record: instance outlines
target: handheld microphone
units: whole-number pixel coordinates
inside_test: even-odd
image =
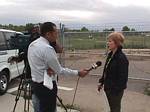
[[[91,68],[86,71],[90,71],[97,68],[97,67],[101,66],[102,62],[101,61],[97,61],[97,62],[93,64]],[[79,76],[78,78],[75,90],[73,99],[71,107],[72,106],[73,106],[75,100],[76,94],[77,91],[80,78]],[[70,109],[70,111],[71,111],[71,110]]]
[[[87,70],[90,71],[94,69],[96,69],[103,64],[102,63],[101,61],[96,61],[98,62],[94,63],[90,69]]]

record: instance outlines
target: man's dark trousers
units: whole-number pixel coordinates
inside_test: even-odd
[[[39,100],[39,106],[40,112],[56,112],[56,104],[57,90],[57,86],[55,80],[53,83],[53,89],[51,90],[44,86],[43,83],[39,83],[33,82],[32,86],[33,94],[35,94]]]

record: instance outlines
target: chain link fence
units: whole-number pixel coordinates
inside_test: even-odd
[[[105,26],[102,31],[102,26],[67,26],[67,25],[62,27],[64,27],[64,47],[68,50],[76,49],[77,50],[94,49],[105,49],[106,47],[107,36],[113,31],[109,31],[111,30],[115,30],[116,29],[112,27],[108,28],[109,27]],[[134,26],[134,28],[130,29],[132,31],[121,31],[122,29],[121,27],[120,29],[116,27],[117,30],[116,31],[122,32],[124,35],[126,39],[124,46],[124,48],[129,49],[143,49],[150,48],[150,31],[147,31],[147,29],[143,30],[140,30],[142,28],[138,26]],[[130,30],[128,29],[123,29],[126,30]],[[135,30],[138,29],[140,29],[139,30]],[[127,25],[126,27],[128,27]]]
[[[109,34],[114,31],[109,31],[114,29],[117,31],[121,32],[125,36],[124,51],[128,57],[130,62],[129,71],[129,77],[135,79],[150,80],[150,73],[149,69],[150,63],[150,29],[145,25],[128,25],[128,27],[133,28],[129,30],[131,31],[122,31],[122,29],[123,25],[117,26],[113,26],[107,25],[103,26],[97,25],[60,25],[61,38],[61,42],[63,46],[65,51],[61,59],[63,60],[63,64],[68,67],[76,68],[80,69],[81,68],[89,67],[91,64],[99,60],[102,60],[104,66],[107,52],[107,38]],[[103,70],[103,65],[102,67],[96,70],[91,72],[91,75],[101,75]]]

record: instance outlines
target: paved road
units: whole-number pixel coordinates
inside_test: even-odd
[[[97,90],[97,83],[99,76],[89,76],[85,78],[80,80],[76,98],[75,101],[75,106],[76,108],[80,108],[81,112],[106,112],[107,109],[108,111],[108,105],[103,93],[104,92],[98,93]],[[150,82],[146,81],[143,81],[129,80],[128,87],[125,93],[123,100],[123,108],[124,112],[150,112],[149,108],[150,106],[150,97],[143,94],[146,86]],[[64,77],[61,76],[59,81],[59,85],[62,86],[59,91],[59,96],[61,96],[65,104],[70,104],[73,102],[72,101],[74,90],[73,88],[75,88],[77,77],[63,76]],[[9,93],[5,94],[7,95],[0,96],[0,107],[2,112],[11,112],[11,111],[13,108],[15,101],[15,96],[14,96]],[[13,89],[11,88],[17,87],[17,86],[19,83],[19,79],[16,79],[11,82],[8,92],[9,91]],[[21,112],[21,111],[23,108],[23,100],[21,97],[18,103],[17,111],[15,112]],[[31,108],[32,110],[32,104],[30,104]],[[16,91],[14,92],[11,93],[16,93]],[[33,110],[30,111],[33,112]]]
[[[81,109],[81,112],[106,112],[108,109],[108,105],[105,97],[104,96],[103,92],[99,93],[97,91],[97,86],[98,76],[88,76],[87,78],[81,79],[79,85],[75,101],[75,105]],[[128,87],[128,88],[125,92],[125,94],[123,100],[123,112],[150,112],[150,101],[149,103],[150,97],[148,96],[143,94],[146,84],[150,82],[144,81],[139,81],[129,80]],[[60,78],[60,83],[62,86],[73,87],[71,88],[75,87],[76,82],[77,78],[75,77],[64,77]],[[60,89],[59,94],[63,99],[65,104],[71,104],[74,91],[66,92]]]
[[[4,95],[0,96],[0,112],[13,112],[13,109],[16,102],[15,101],[16,96],[18,88],[19,82],[20,84],[20,80],[21,79],[17,78],[13,80],[12,80],[10,84],[9,83],[9,87],[7,93]],[[24,109],[23,111],[24,107],[25,101],[23,97],[19,97],[19,100],[18,100],[15,112],[24,112]],[[74,89],[72,88],[71,88],[59,86],[59,88],[58,86],[59,90],[71,91]],[[30,112],[33,112],[33,107],[31,99],[29,105]],[[59,107],[57,107],[57,111],[60,112],[65,112],[63,108]],[[75,110],[71,110],[71,112],[80,112],[76,110]]]

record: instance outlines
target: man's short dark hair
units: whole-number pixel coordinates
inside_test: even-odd
[[[40,29],[41,35],[41,36],[45,36],[46,33],[50,31],[54,31],[54,27],[56,27],[56,25],[54,23],[50,22],[46,22],[42,24]]]

